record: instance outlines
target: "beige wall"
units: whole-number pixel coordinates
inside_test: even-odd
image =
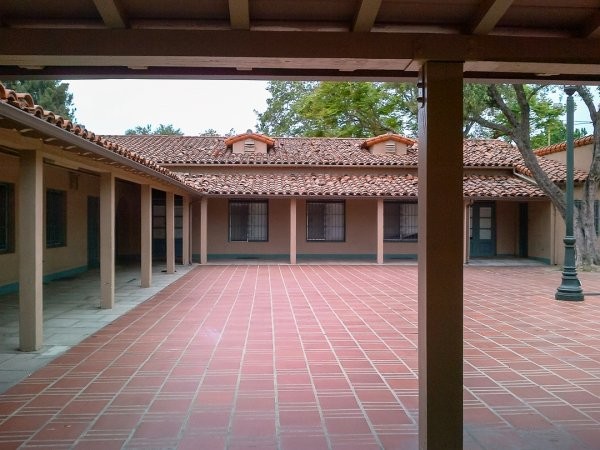
[[[87,266],[87,195],[99,196],[98,177],[81,173],[75,174],[66,169],[50,166],[45,166],[44,173],[44,181],[45,189],[55,189],[67,191],[67,242],[65,247],[49,248],[44,248],[44,275]],[[70,173],[78,178],[78,186],[70,185]]]
[[[208,238],[207,251],[209,258],[250,255],[264,255],[285,258],[289,255],[289,199],[269,199],[269,242],[228,242],[228,210],[229,198],[209,198],[208,203]],[[377,201],[373,199],[349,199],[345,200],[346,218],[346,238],[344,242],[306,241],[306,199],[300,199],[297,203],[297,254],[300,258],[313,256],[332,257],[356,256],[375,259],[376,253],[376,221]],[[409,258],[417,254],[417,242],[385,242],[384,251],[386,255],[404,255]],[[197,261],[200,250],[200,202],[193,203],[192,239],[193,253]]]
[[[529,237],[528,256],[532,258],[537,258],[547,262],[551,262],[552,254],[552,245],[551,232],[552,224],[551,211],[552,207],[549,202],[531,202],[529,205],[528,217],[529,221],[528,233]]]
[[[509,255],[518,255],[518,241],[519,219],[518,212],[519,202],[504,202],[498,201],[496,204],[496,254],[500,256]]]
[[[210,198],[208,202],[208,255],[279,255],[284,256],[289,254],[289,203],[287,199],[269,199],[268,214],[269,219],[268,242],[229,242],[228,229],[228,208],[229,200],[224,198]],[[194,211],[194,232],[199,233],[200,208],[198,203]],[[195,234],[193,239],[195,247],[194,253],[199,252],[199,237]]]
[[[81,268],[87,265],[87,195],[99,196],[98,177],[84,173],[76,172],[63,168],[44,164],[44,200],[46,189],[54,189],[65,191],[67,196],[67,232],[66,247],[46,248],[44,235],[44,275]],[[18,279],[18,241],[19,225],[16,221],[18,216],[18,187],[19,159],[4,155],[0,155],[0,180],[15,184],[15,252],[8,254],[0,254],[0,264],[3,268],[0,272],[0,286],[16,283]],[[45,223],[43,227],[45,233]]]
[[[575,147],[574,150],[574,165],[575,169],[583,170],[587,172],[590,167],[593,155],[593,144],[583,146]],[[544,155],[544,158],[562,162],[564,164],[566,164],[566,151],[558,152],[546,155]]]

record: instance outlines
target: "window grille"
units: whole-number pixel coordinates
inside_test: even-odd
[[[46,190],[46,246],[49,248],[66,246],[66,241],[67,219],[66,221],[67,199],[66,192],[57,190]]]
[[[386,153],[395,153],[396,151],[396,142],[392,141],[388,141],[385,145],[385,149]]]
[[[229,206],[229,241],[268,241],[268,201],[230,201]]]
[[[247,139],[244,143],[244,151],[247,152],[254,152],[255,150],[255,144],[254,140],[250,139]]]
[[[384,202],[384,240],[393,241],[416,241],[418,238],[418,205],[414,202]]]
[[[307,202],[307,240],[334,241],[345,241],[345,206],[344,202]]]
[[[14,217],[13,189],[12,185],[5,183],[0,183],[0,253],[5,253],[12,252],[14,247],[13,243]]]

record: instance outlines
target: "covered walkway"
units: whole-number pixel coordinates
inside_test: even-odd
[[[0,396],[0,448],[199,449],[417,449],[417,266],[227,265],[197,267],[153,297],[101,329]],[[466,267],[465,272],[464,385],[465,449],[599,449],[600,433],[600,297],[589,295],[584,303],[557,302],[552,298],[561,274],[551,267]],[[593,272],[580,275],[587,293],[600,293],[600,277]]]

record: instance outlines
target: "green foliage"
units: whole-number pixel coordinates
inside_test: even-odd
[[[73,94],[69,92],[69,84],[58,80],[7,80],[0,82],[8,88],[21,93],[28,93],[32,95],[35,104],[42,106],[45,109],[73,121],[75,120],[75,113],[76,109],[73,103]]]
[[[184,134],[179,128],[175,128],[172,124],[159,124],[154,130],[150,124],[148,124],[144,126],[138,126],[126,130],[124,135],[177,135],[181,136]]]
[[[344,137],[364,137],[382,134],[389,131],[412,135],[416,133],[416,87],[410,84],[398,83],[334,82],[293,82],[271,81],[267,88],[271,96],[267,101],[267,108],[263,113],[255,112],[258,116],[257,128],[260,132],[274,136],[321,136]]]

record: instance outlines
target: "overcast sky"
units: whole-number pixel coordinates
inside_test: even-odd
[[[220,134],[225,134],[232,128],[239,133],[256,128],[257,117],[253,110],[265,111],[267,95],[266,81],[177,80],[69,80],[70,90],[73,94],[76,111],[76,121],[97,134],[124,134],[125,130],[140,125],[151,124],[153,128],[160,124],[171,124],[180,129],[187,135],[197,135],[210,128],[214,129]]]
[[[77,122],[97,134],[123,134],[129,128],[150,124],[153,128],[160,124],[173,124],[175,128],[179,128],[187,135],[197,135],[208,129],[212,128],[222,135],[228,133],[232,128],[238,133],[242,133],[249,129],[256,130],[257,117],[253,110],[263,112],[266,108],[266,101],[268,97],[266,81],[188,80],[69,80],[70,89],[74,96]],[[576,99],[578,104],[575,119],[577,128],[585,127],[588,133],[592,133],[592,126],[586,108]],[[563,103],[565,99],[564,94],[555,96],[557,101]]]

